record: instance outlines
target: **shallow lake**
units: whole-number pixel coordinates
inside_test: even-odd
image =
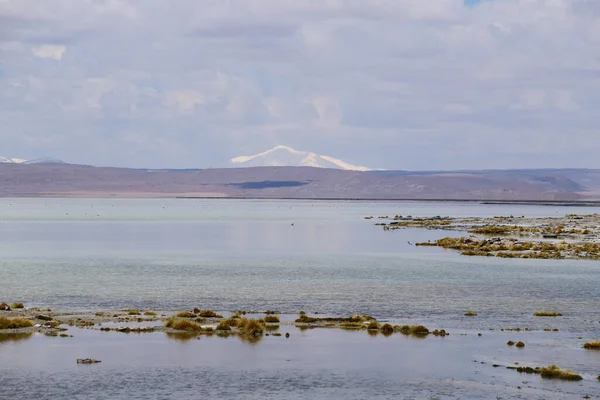
[[[400,324],[418,324],[451,331],[450,337],[417,340],[395,335],[370,337],[366,332],[346,332],[318,329],[301,332],[290,326],[291,339],[266,338],[254,345],[234,339],[208,338],[180,342],[161,334],[127,335],[112,332],[106,333],[72,328],[73,338],[49,338],[38,334],[21,340],[0,339],[0,385],[12,398],[203,398],[209,396],[255,398],[393,398],[579,398],[600,393],[600,353],[581,350],[583,342],[600,337],[600,262],[471,258],[437,248],[417,248],[411,244],[461,233],[412,229],[387,232],[364,216],[404,215],[421,216],[563,216],[570,213],[595,213],[595,208],[454,203],[198,200],[34,199],[0,199],[0,301],[23,301],[27,306],[80,311],[134,308],[174,311],[193,308],[274,310],[294,314],[301,310],[347,316],[356,312]],[[535,375],[522,375],[491,364],[509,365],[515,362],[535,366],[556,363],[586,375],[579,383],[546,381]],[[558,310],[564,318],[534,318],[532,313],[541,310]],[[83,366],[74,364],[79,357],[100,357],[102,364]],[[525,340],[528,346],[522,350],[506,347],[506,340]],[[533,332],[500,332],[501,328],[530,328]],[[464,317],[468,310],[476,311],[477,317]],[[544,332],[543,328],[557,328],[560,332]]]

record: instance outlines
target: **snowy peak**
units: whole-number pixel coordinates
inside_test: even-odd
[[[231,164],[238,167],[275,166],[305,166],[323,168],[330,168],[360,171],[369,171],[370,168],[362,166],[356,166],[329,156],[321,155],[311,152],[303,151],[299,151],[288,146],[280,145],[261,153],[250,156],[242,156],[236,157],[230,160]]]
[[[11,158],[0,156],[0,163],[1,163],[20,164],[26,162],[26,160],[18,158]]]
[[[18,158],[12,158],[0,156],[0,164],[64,164],[65,162],[61,160],[52,158],[43,158],[31,160],[27,160]]]

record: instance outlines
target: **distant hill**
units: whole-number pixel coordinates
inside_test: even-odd
[[[302,166],[360,171],[369,171],[370,168],[362,166],[357,166],[332,157],[305,151],[299,151],[287,146],[280,145],[261,153],[250,156],[242,156],[236,157],[230,160],[232,166],[237,167],[255,167],[278,166]]]
[[[192,170],[154,170],[96,167],[67,164],[31,164],[8,163],[0,165],[0,197],[224,197],[257,198],[336,199],[373,199],[515,201],[579,201],[600,200],[600,170],[572,169],[538,170],[448,171],[350,171],[337,169],[302,167],[263,167]]]

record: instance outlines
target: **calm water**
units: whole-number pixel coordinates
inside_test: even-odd
[[[301,333],[293,328],[290,341],[266,338],[255,346],[232,339],[207,338],[185,342],[171,340],[163,334],[135,336],[75,330],[72,340],[34,336],[18,341],[0,341],[0,387],[9,389],[10,398],[198,398],[209,396],[253,398],[374,398],[565,398],[600,393],[600,383],[591,379],[600,374],[600,354],[581,350],[582,342],[600,337],[600,262],[469,258],[436,248],[417,248],[408,244],[460,233],[407,229],[387,233],[362,217],[399,214],[418,216],[484,216],[507,215],[546,216],[598,212],[591,208],[489,205],[449,203],[178,200],[127,200],[1,199],[0,204],[0,299],[61,310],[90,310],[132,308],[175,310],[197,307],[218,309],[276,309],[288,314],[303,311],[347,315],[360,312],[398,323],[423,323],[432,328],[446,328],[453,336],[416,341],[399,336],[370,338],[366,333],[313,330]],[[518,362],[529,365],[546,365],[554,362],[587,375],[581,383],[550,382],[488,365]],[[558,333],[498,332],[507,327],[560,328]],[[547,320],[530,316],[540,309],[561,311],[566,317]],[[75,357],[101,357],[103,364],[83,367],[74,364]],[[527,348],[519,352],[504,345],[509,340],[527,340]],[[478,312],[476,319],[462,316],[467,309]],[[15,392],[26,387],[28,394]]]

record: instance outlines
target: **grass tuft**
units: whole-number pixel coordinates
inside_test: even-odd
[[[201,331],[202,329],[201,325],[198,323],[190,320],[186,318],[180,318],[172,317],[166,320],[165,326],[176,330],[191,331]]]
[[[538,311],[540,312],[535,312],[533,315],[537,317],[555,317],[562,316],[562,314],[554,311],[551,312],[547,311]]]
[[[207,318],[223,318],[223,316],[217,313],[212,310],[202,310],[198,313],[200,317]]]
[[[24,308],[24,304],[20,302],[16,302],[11,305],[11,308],[16,309],[22,309]]]
[[[152,311],[148,311],[144,312],[144,315],[147,316],[156,316],[157,314],[156,312]]]
[[[197,315],[192,312],[187,311],[183,311],[176,314],[175,313],[175,317],[180,318],[195,318]]]
[[[583,347],[584,349],[593,350],[600,350],[600,341],[593,341],[591,342],[585,343]]]
[[[280,321],[279,317],[274,315],[268,315],[264,318],[264,322],[269,323],[279,323]]]
[[[0,317],[0,329],[12,329],[25,328],[34,326],[34,322],[26,318],[20,317],[8,318],[4,317]]]
[[[221,321],[217,327],[216,328],[217,331],[229,331],[231,330],[231,326],[226,322],[228,321]]]
[[[579,381],[583,379],[578,373],[572,371],[568,371],[562,370],[556,365],[550,365],[552,366],[541,368],[540,373],[543,378],[552,379],[556,379],[574,381]]]
[[[379,330],[379,325],[376,321],[372,321],[367,325],[367,329],[370,330]]]
[[[521,341],[517,342],[515,346],[518,348],[522,348],[525,347],[525,343]]]
[[[463,315],[465,316],[472,317],[477,316],[477,313],[470,311],[467,312]]]

